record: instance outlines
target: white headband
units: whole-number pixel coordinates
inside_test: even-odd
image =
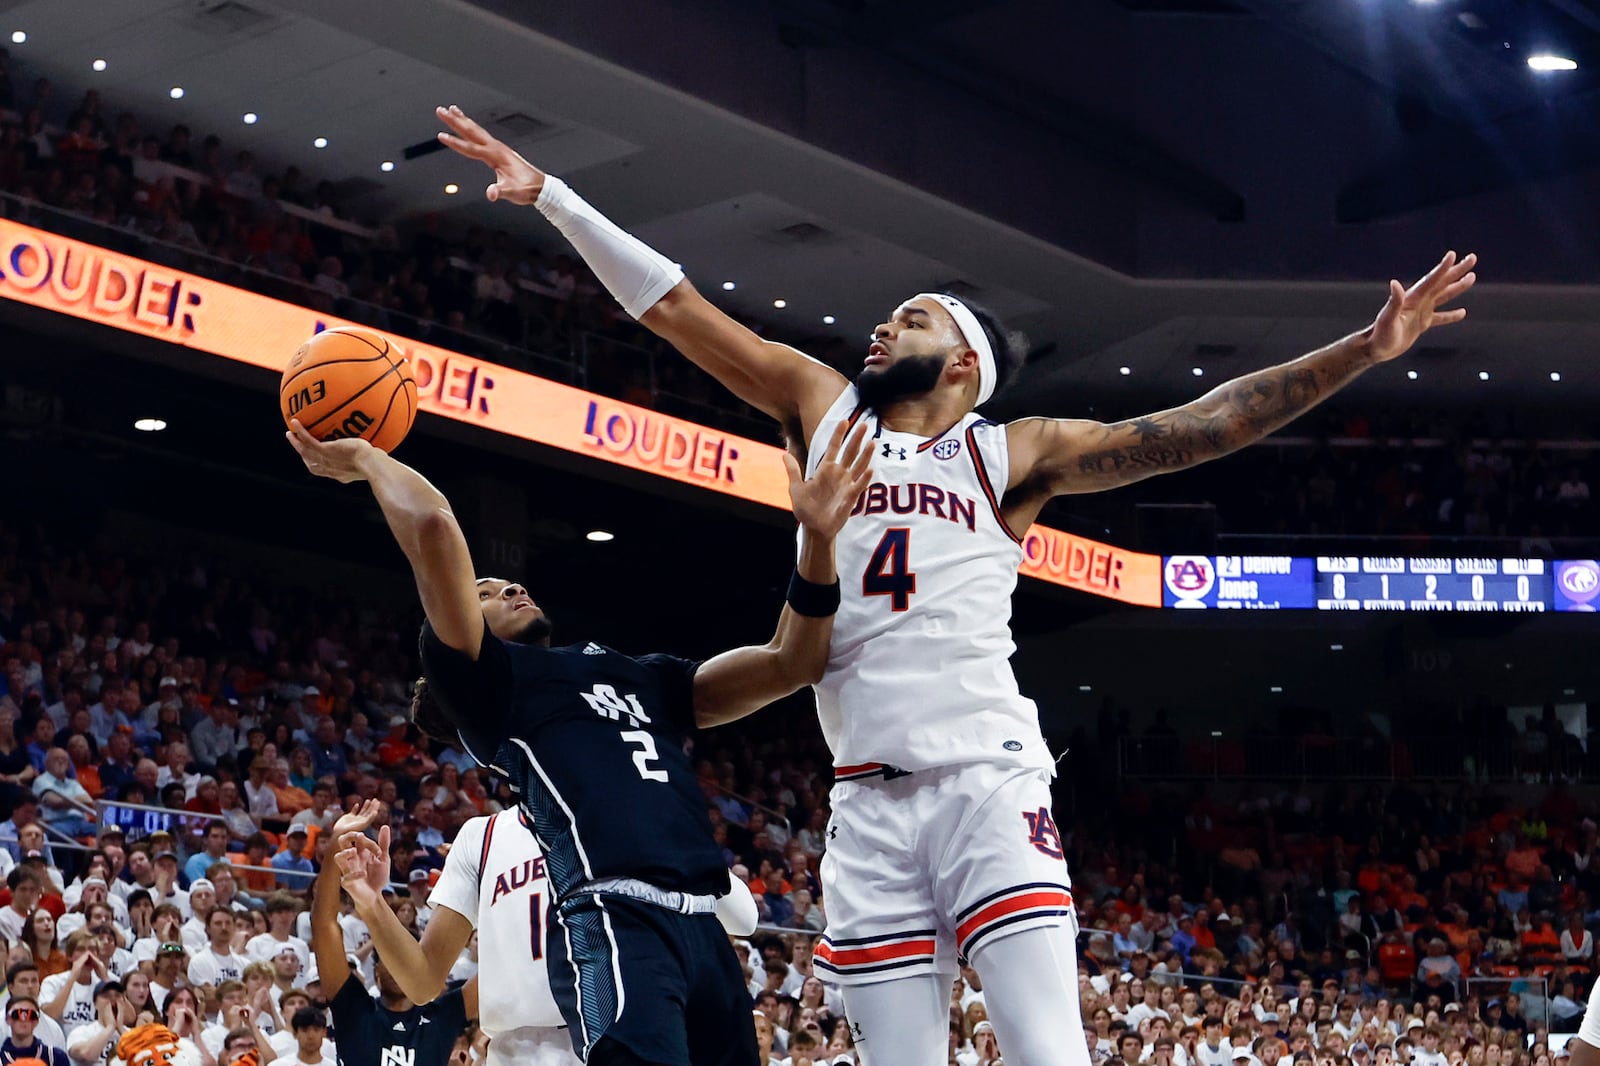
[[[924,292],[912,298],[925,298],[935,301],[949,312],[966,342],[977,353],[979,364],[979,391],[975,406],[980,406],[991,398],[996,387],[997,371],[994,352],[980,323],[972,311],[958,299],[944,294]]]

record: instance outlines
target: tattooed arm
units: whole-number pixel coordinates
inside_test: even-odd
[[[1475,255],[1458,260],[1451,252],[1428,274],[1408,290],[1391,280],[1389,300],[1371,327],[1291,362],[1236,378],[1183,406],[1113,424],[1081,420],[1024,419],[1007,426],[1011,459],[1006,508],[1013,528],[1025,528],[1049,496],[1109,489],[1218,458],[1259,440],[1302,415],[1370,367],[1405,353],[1428,328],[1464,319],[1465,309],[1438,310],[1473,287]]]

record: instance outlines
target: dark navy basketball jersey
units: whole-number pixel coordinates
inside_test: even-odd
[[[425,623],[421,643],[422,662],[429,688],[474,759],[509,781],[546,854],[548,875],[559,899],[582,882],[608,877],[633,877],[666,890],[722,895],[728,888],[728,871],[713,839],[704,796],[682,745],[694,727],[693,678],[698,663],[659,654],[633,658],[593,643],[556,648],[502,642],[486,629],[477,661],[443,644]]]

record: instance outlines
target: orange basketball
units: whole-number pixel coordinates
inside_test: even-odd
[[[280,408],[286,423],[295,418],[319,440],[360,436],[388,453],[401,443],[412,426],[418,403],[418,390],[408,357],[397,352],[383,335],[358,327],[336,327],[321,332],[299,348],[285,369],[280,387]]]

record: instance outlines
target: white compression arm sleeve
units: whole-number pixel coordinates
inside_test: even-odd
[[[685,277],[680,267],[618,227],[584,200],[560,179],[547,175],[535,206],[565,237],[610,293],[630,316],[637,320]]]

